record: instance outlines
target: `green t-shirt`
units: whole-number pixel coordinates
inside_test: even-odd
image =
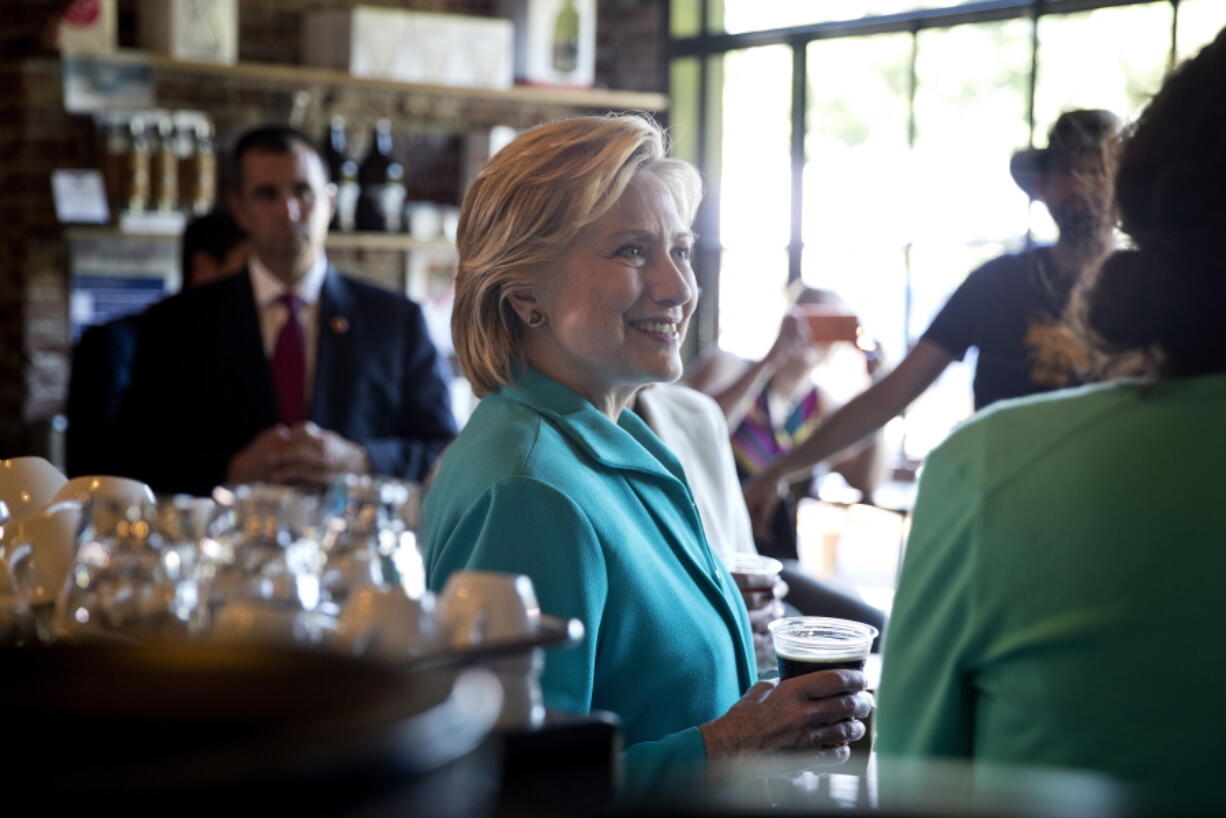
[[[878,749],[885,755],[968,757],[996,762],[1073,767],[1106,772],[1149,793],[1226,804],[1226,789],[1215,780],[1226,741],[1226,659],[1219,647],[1224,618],[1220,592],[1226,572],[1220,470],[1226,462],[1226,375],[1147,384],[1132,381],[1088,387],[1003,403],[974,418],[934,452],[926,465],[888,633],[880,701]]]

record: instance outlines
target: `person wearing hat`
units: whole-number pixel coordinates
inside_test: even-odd
[[[1019,794],[1017,766],[1084,770],[1112,784],[1108,811],[1137,815],[1224,815],[1226,794],[1221,778],[1226,703],[1226,658],[1217,650],[1223,617],[1213,612],[1226,569],[1221,530],[1220,465],[1226,457],[1221,421],[1226,409],[1226,118],[1226,38],[1225,28],[1200,52],[1173,69],[1122,140],[1114,186],[1119,228],[1129,241],[1081,279],[1069,310],[1069,325],[1105,365],[1096,384],[1014,401],[974,417],[931,453],[925,465],[885,642],[875,748],[883,765],[937,758],[966,770],[977,795],[995,770]],[[1076,784],[1079,799],[1102,784]],[[1072,811],[1089,813],[1084,799]]]
[[[979,351],[973,388],[976,411],[997,401],[1077,385],[1086,350],[1063,325],[1062,316],[1073,286],[1085,270],[1093,269],[1112,249],[1111,179],[1120,128],[1120,120],[1105,110],[1075,110],[1062,113],[1050,131],[1047,148],[1020,151],[1011,158],[1010,169],[1014,179],[1030,197],[1045,204],[1060,232],[1056,243],[994,258],[971,273],[949,299],[924,334],[895,369],[839,409],[794,449],[769,464],[745,485],[746,500],[757,531],[763,532],[771,519],[785,480],[859,443],[905,409],[935,381],[951,362],[961,359],[972,345]]]

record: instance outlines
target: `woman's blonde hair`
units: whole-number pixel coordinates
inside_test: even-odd
[[[698,171],[683,161],[666,158],[665,136],[658,125],[645,115],[621,115],[574,117],[534,128],[522,134],[496,154],[474,180],[463,201],[457,235],[459,261],[452,321],[453,340],[460,365],[479,398],[511,381],[513,365],[520,355],[523,323],[511,306],[510,296],[533,287],[584,227],[599,219],[617,203],[637,171],[648,171],[665,183],[685,224],[691,224],[702,194]]]

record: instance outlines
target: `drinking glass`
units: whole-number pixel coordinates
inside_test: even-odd
[[[86,504],[74,561],[55,607],[52,628],[55,639],[141,642],[156,638],[185,637],[194,611],[177,606],[177,584],[185,579],[175,552],[164,548],[164,540],[157,527],[157,506],[149,503],[131,503],[98,496]]]
[[[401,588],[410,598],[421,599],[425,592],[424,562],[417,544],[416,533],[420,512],[421,493],[418,484],[407,481],[363,475],[347,475],[332,485],[332,514],[341,521],[330,526],[330,537],[324,544],[329,564],[322,586],[340,603],[348,592],[359,587]]]
[[[207,543],[211,529],[217,517],[217,505],[213,500],[186,495],[159,497],[155,509],[155,530],[162,540],[160,544],[167,573],[175,584],[174,612],[177,617],[188,623],[192,632],[200,632],[204,623],[200,592],[200,567],[202,559],[202,546]]]
[[[220,510],[208,536],[202,541],[197,574],[202,602],[203,630],[212,634],[220,624],[228,635],[240,638],[247,636],[261,640],[320,641],[329,624],[327,612],[320,610],[321,597],[320,580],[324,559],[319,542],[324,534],[323,504],[319,496],[285,486],[255,484],[221,488],[213,494]]]

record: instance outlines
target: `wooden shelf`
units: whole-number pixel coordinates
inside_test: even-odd
[[[89,226],[77,225],[65,227],[64,236],[68,241],[89,240],[117,240],[124,239],[155,242],[154,241],[176,242],[180,240],[181,232],[146,232],[122,230],[113,226]]]
[[[383,89],[411,96],[428,96],[526,104],[583,110],[624,110],[665,111],[668,106],[667,96],[659,93],[615,90],[517,86],[504,90],[416,84],[387,79],[356,77],[342,71],[315,67],[267,63],[219,64],[178,60],[141,51],[121,50],[111,55],[82,56],[77,59],[123,64],[148,65],[157,73],[185,73],[201,76],[223,77],[294,86],[326,86]]]
[[[418,239],[406,234],[368,232],[330,233],[325,244],[327,248],[341,250],[392,250],[402,252],[421,251],[454,251],[455,245],[444,238],[432,239]],[[66,227],[64,236],[70,241],[96,239],[128,239],[144,241],[179,241],[180,233],[127,231],[111,226],[78,226]]]
[[[404,252],[418,250],[441,251],[454,251],[455,247],[453,243],[442,238],[430,240],[416,239],[409,235],[401,234],[366,232],[357,232],[353,233],[329,233],[326,244],[327,248],[338,249],[393,250]]]
[[[296,97],[303,90],[324,107],[343,90],[372,91],[376,102],[375,109],[391,103],[401,116],[430,128],[504,124],[525,128],[557,116],[606,110],[659,112],[667,109],[667,96],[657,93],[613,90],[518,86],[503,90],[416,84],[386,79],[355,77],[344,71],[308,66],[256,62],[227,64],[186,61],[138,50],[120,50],[108,55],[47,56],[33,57],[22,62],[24,72],[41,78],[45,87],[57,89],[67,59],[109,66],[145,66],[152,74],[155,106],[197,108],[196,91],[205,86],[218,98],[211,116],[231,130],[247,127],[252,123],[227,115],[245,106],[250,107],[273,98]],[[332,233],[327,240],[329,250],[415,251],[454,252],[454,244],[444,239],[422,240],[403,234],[367,233]],[[142,230],[139,225],[126,230],[113,226],[67,226],[64,233],[69,240],[100,239],[158,241],[179,241],[179,231]]]

